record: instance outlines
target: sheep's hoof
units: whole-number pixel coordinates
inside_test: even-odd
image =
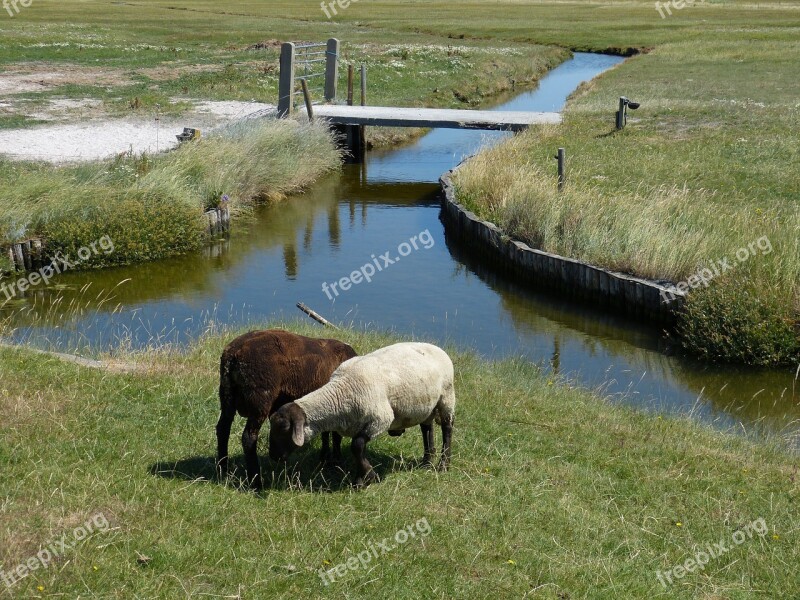
[[[432,458],[424,455],[420,462],[420,467],[425,468],[432,468],[434,467],[433,463]]]
[[[447,471],[449,467],[449,463],[445,461],[441,461],[437,466],[437,470],[441,472],[445,472]]]
[[[379,475],[373,470],[371,470],[363,477],[359,477],[356,481],[354,486],[358,489],[364,489],[369,485],[373,483],[379,483],[380,479]]]

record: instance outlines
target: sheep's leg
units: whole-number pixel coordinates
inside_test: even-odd
[[[435,453],[433,428],[432,424],[421,423],[420,426],[422,433],[424,452],[422,460],[422,466],[431,466],[433,463],[433,457]]]
[[[330,463],[335,464],[341,464],[343,461],[341,451],[341,446],[342,436],[336,432],[322,432],[322,444],[320,456],[320,462],[324,464]],[[333,449],[331,454],[330,441],[331,436],[332,434],[333,445]]]
[[[370,438],[364,434],[360,434],[352,439],[351,450],[356,460],[357,476],[355,483],[355,487],[365,487],[371,483],[380,481],[379,477],[365,457],[366,445]]]
[[[228,452],[230,432],[235,415],[235,410],[230,411],[222,409],[216,428],[217,439],[218,443],[217,462],[217,468],[216,466],[217,475],[220,479],[224,479],[228,473]]]
[[[260,490],[262,486],[260,467],[257,452],[257,445],[259,433],[265,419],[258,417],[252,417],[247,420],[242,436],[242,444],[245,457],[248,482],[253,489]]]
[[[319,459],[321,463],[337,465],[342,463],[342,436],[334,431],[330,432],[326,431],[322,433],[322,448],[320,452]],[[331,452],[330,440],[332,435],[333,439],[333,454]]]
[[[228,473],[228,453],[230,432],[236,413],[236,407],[230,378],[228,361],[224,353],[220,365],[220,382],[219,386],[220,414],[216,427],[218,446],[216,468],[217,477],[224,479]]]
[[[333,450],[333,462],[343,463],[343,459],[341,449],[342,436],[337,432],[332,432]]]
[[[228,452],[230,432],[235,415],[235,411],[228,411],[223,408],[216,426],[216,432],[218,444],[216,471],[219,478],[224,479],[228,473]]]
[[[441,460],[439,464],[439,469],[443,471],[447,470],[450,462],[451,454],[451,441],[453,425],[453,421],[452,417],[449,419],[442,419],[442,425],[441,423],[443,441],[442,442],[442,451]]]
[[[330,432],[323,432],[321,436],[322,442],[320,456],[320,462],[324,463],[328,461],[330,453]]]

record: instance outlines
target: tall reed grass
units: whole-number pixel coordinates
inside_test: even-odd
[[[337,168],[340,163],[340,155],[327,129],[321,125],[300,125],[290,121],[264,120],[242,122],[162,155],[124,155],[102,163],[56,168],[36,164],[4,165],[0,169],[0,193],[5,200],[0,206],[0,242],[8,243],[35,236],[43,237],[50,252],[74,252],[107,234],[115,243],[115,253],[94,257],[93,261],[82,266],[102,266],[151,260],[184,253],[198,248],[208,237],[203,211],[218,205],[224,194],[230,198],[229,205],[234,218],[244,216],[255,202],[276,200],[303,189],[324,173]]]

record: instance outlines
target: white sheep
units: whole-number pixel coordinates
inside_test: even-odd
[[[407,428],[420,424],[424,447],[423,464],[431,464],[434,452],[433,421],[441,423],[443,442],[440,469],[445,470],[450,460],[455,401],[453,363],[445,351],[431,344],[410,342],[391,345],[374,352],[344,361],[333,373],[329,383],[299,399],[283,406],[270,417],[269,453],[273,460],[285,460],[291,452],[307,443],[321,432],[332,431],[352,438],[351,449],[358,465],[356,485],[363,486],[380,479],[364,456],[367,442],[385,432],[397,435]]]

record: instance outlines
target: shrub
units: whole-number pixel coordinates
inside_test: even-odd
[[[763,291],[749,278],[735,279],[731,277],[724,280],[716,280],[707,288],[700,288],[689,295],[684,309],[678,317],[677,331],[685,348],[711,362],[730,362],[760,365],[788,364],[800,360],[800,320],[790,301]]]

